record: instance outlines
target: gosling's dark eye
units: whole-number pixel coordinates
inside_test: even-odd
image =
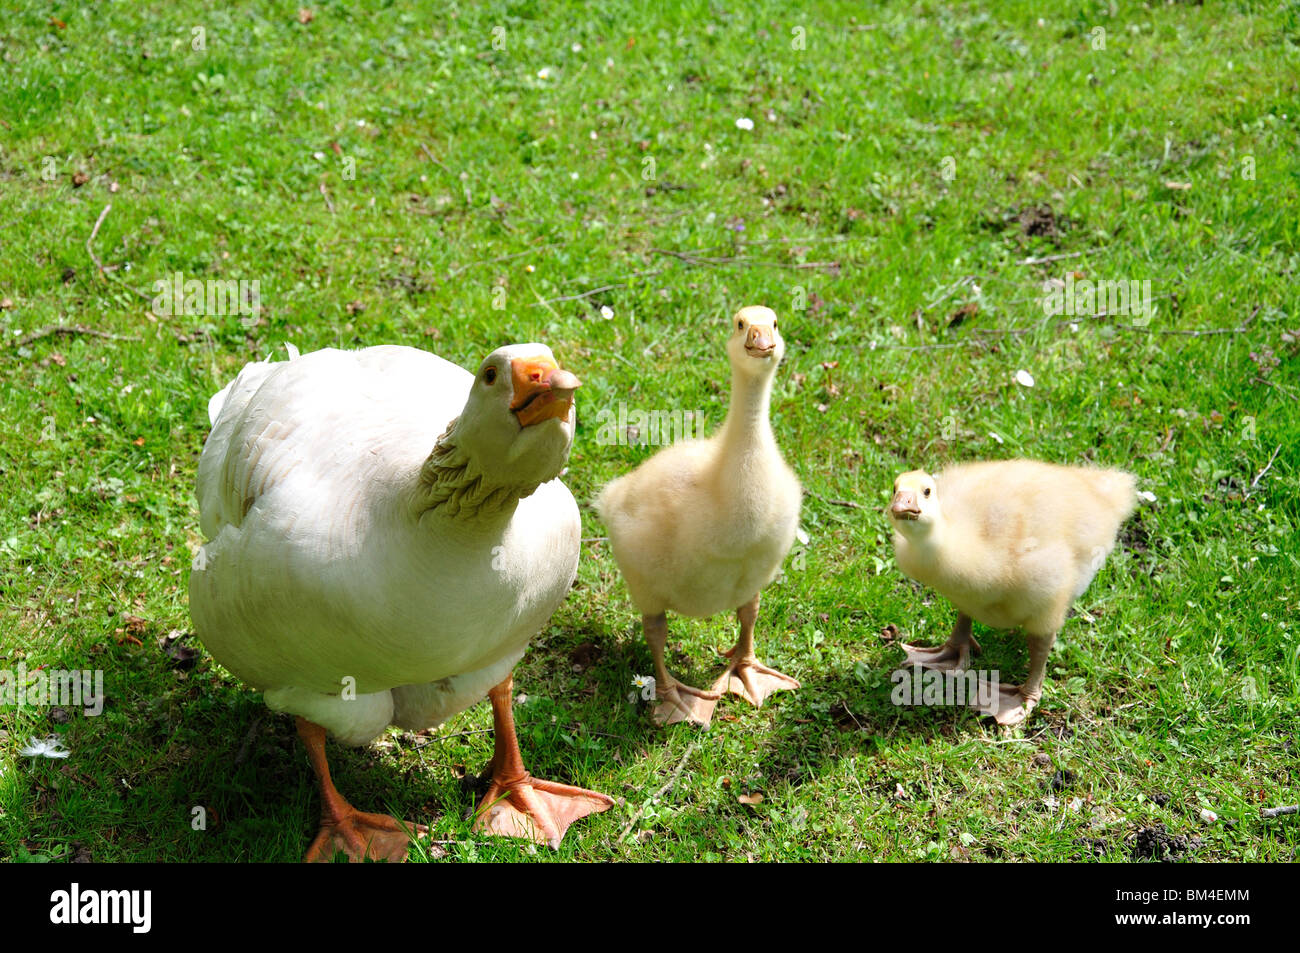
[[[490,367],[485,371],[484,380],[486,384],[490,385],[494,384],[497,377],[497,369],[494,367]]]
[[[743,321],[738,321],[737,324],[737,328],[741,330],[743,330],[745,325]]]
[[[931,494],[931,489],[929,488],[925,488],[923,492],[923,495],[928,498]]]
[[[774,331],[778,327],[778,323],[775,319],[772,326],[773,326]]]

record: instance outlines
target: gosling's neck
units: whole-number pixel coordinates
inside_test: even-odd
[[[733,367],[731,382],[731,399],[729,409],[721,431],[720,438],[724,456],[731,459],[775,448],[775,440],[770,423],[770,402],[776,367],[767,368],[767,373],[756,375],[746,374]]]
[[[933,564],[942,563],[948,534],[946,523],[940,514],[935,514],[932,519],[923,525],[913,522],[895,521],[895,530],[907,542],[909,547],[918,559]]]

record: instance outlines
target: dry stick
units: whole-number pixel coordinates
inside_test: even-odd
[[[1018,266],[1035,265],[1070,259],[1079,257],[1096,252],[1104,251],[1106,248],[1099,248],[1085,251],[1080,251],[1050,255],[1039,258],[1031,256],[1013,263]]]
[[[421,143],[420,147],[428,159],[444,171],[452,179],[460,182],[463,195],[466,205],[471,204],[472,198],[467,181],[457,177],[446,165],[436,158],[424,143]]]
[[[519,252],[488,259],[472,261],[448,270],[448,278],[453,277],[473,267],[480,265],[498,263],[512,260],[532,254],[536,254],[549,249],[563,246],[566,242],[555,242],[539,246]]]
[[[98,217],[86,242],[86,248],[90,258],[100,272],[104,273],[104,265],[96,255],[93,249],[93,243],[103,222],[106,218],[112,207],[111,201],[104,208]]]
[[[1262,478],[1268,473],[1280,451],[1282,445],[1278,445],[1273,452],[1267,464],[1255,477],[1250,486],[1252,490],[1257,486]]]
[[[1286,815],[1296,814],[1300,813],[1300,804],[1269,808],[1261,808],[1260,814],[1262,818],[1268,819]]]
[[[706,256],[666,249],[650,248],[651,253],[674,257],[694,265],[720,265],[737,264],[747,266],[765,266],[807,270],[823,268],[830,270],[842,268],[841,262],[813,262],[793,263],[754,259],[737,256]]]
[[[948,298],[953,294],[961,287],[975,280],[976,275],[968,275],[963,277],[953,284],[947,289],[937,298],[929,304],[920,309],[922,314],[926,313]]]
[[[31,333],[13,342],[11,346],[15,348],[21,347],[52,335],[89,335],[112,340],[125,341],[140,341],[140,337],[120,335],[80,325],[53,325]]]
[[[106,204],[96,221],[86,242],[86,247],[88,254],[101,276],[116,283],[127,290],[146,300],[153,301],[151,296],[127,284],[109,271],[105,267],[94,251],[93,244],[100,228],[112,207],[112,202]]]
[[[815,498],[826,504],[858,509],[862,509],[861,505],[853,501],[836,499],[828,499],[810,490],[804,490],[806,494]]]
[[[321,182],[319,185],[319,192],[323,197],[327,208],[331,215],[335,214],[335,209],[327,190],[325,183]]]
[[[425,143],[421,143],[420,148],[429,160],[443,170],[443,171],[454,179],[456,177],[447,166],[433,155]]]
[[[236,767],[242,765],[247,759],[251,745],[259,729],[262,722],[262,717],[258,716],[254,720],[247,733],[234,759],[233,764]]]
[[[633,274],[625,281],[602,286],[580,293],[541,300],[534,302],[532,306],[545,306],[551,304],[584,299],[603,292],[623,287],[631,283],[633,279],[661,274],[665,269],[654,269]]]
[[[676,783],[683,771],[690,757],[698,746],[704,735],[699,735],[691,743],[666,783],[650,798],[646,800],[623,829],[618,839],[619,843],[625,840],[633,828],[651,804],[664,796]]]

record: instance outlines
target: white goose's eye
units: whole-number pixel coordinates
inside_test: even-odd
[[[494,366],[489,366],[484,373],[484,382],[490,386],[494,384],[497,378],[497,370]]]
[[[923,495],[928,498],[931,494],[931,489],[927,487],[923,490]]]

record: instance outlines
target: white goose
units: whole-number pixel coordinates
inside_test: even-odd
[[[327,731],[344,744],[365,745],[391,724],[415,730],[433,726],[489,695],[493,703],[495,738],[491,788],[480,806],[475,828],[557,845],[570,822],[613,804],[603,794],[532,778],[522,765],[511,712],[512,671],[531,639],[562,601],[575,577],[580,545],[580,517],[571,493],[558,479],[573,440],[575,375],[559,369],[548,347],[530,344],[503,347],[488,355],[475,375],[420,349],[392,346],[314,352],[282,362],[252,362],[208,404],[213,427],[199,463],[198,490],[204,544],[190,579],[190,604],[196,631],[216,660],[264,694],[269,708],[294,714],[322,792],[322,823],[306,860],[329,860],[340,849],[352,859],[405,859],[409,829],[388,816],[358,812],[333,788],[323,749]]]

